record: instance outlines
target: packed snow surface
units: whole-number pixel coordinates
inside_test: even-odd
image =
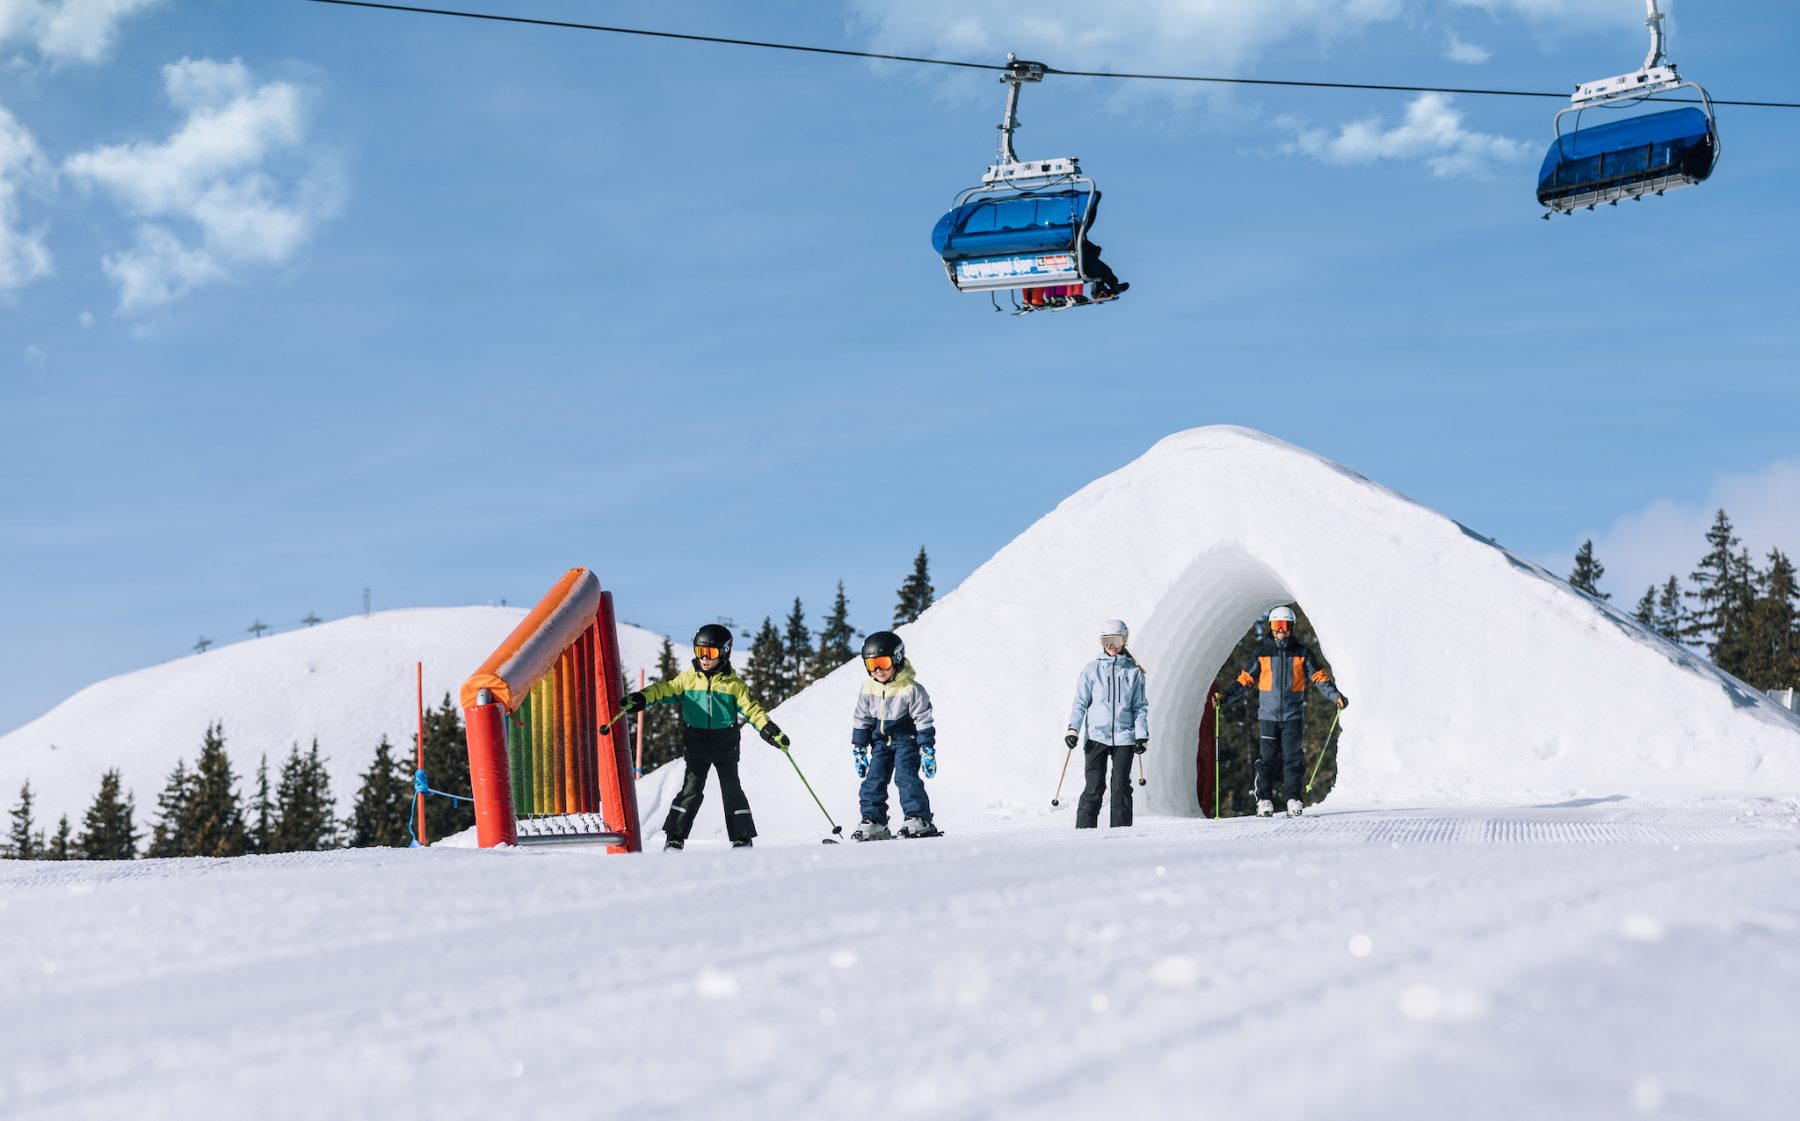
[[[633,858],[570,850],[369,850],[241,859],[0,865],[0,1115],[11,1121],[224,1121],[333,1118],[909,1119],[944,1121],[1222,1118],[1461,1121],[1659,1117],[1730,1120],[1790,1118],[1800,1092],[1800,806],[1792,799],[1657,806],[1636,802],[1318,814],[1291,820],[1156,818],[1129,830],[1073,831],[1070,811],[997,825],[951,821],[945,838],[827,846],[805,837],[736,852],[714,841]]]
[[[423,663],[425,705],[435,710],[493,652],[527,612],[514,606],[388,610],[219,647],[92,685],[31,723],[0,737],[0,801],[12,806],[22,783],[29,780],[36,798],[35,821],[53,833],[59,816],[66,813],[77,830],[107,768],[120,767],[124,788],[136,796],[138,826],[146,831],[167,776],[179,759],[195,762],[207,726],[219,722],[241,787],[248,792],[260,758],[267,754],[272,784],[283,760],[295,745],[305,752],[316,737],[342,813],[347,814],[380,739],[385,735],[399,757],[409,758],[417,730],[417,663]],[[622,656],[633,681],[640,667],[654,675],[663,637],[634,626],[619,625]],[[677,657],[686,657],[687,648],[677,642]]]

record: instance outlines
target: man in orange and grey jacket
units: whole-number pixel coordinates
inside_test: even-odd
[[[1250,663],[1241,670],[1234,685],[1213,698],[1222,705],[1252,688],[1258,689],[1259,751],[1255,767],[1255,792],[1259,817],[1273,814],[1274,773],[1278,753],[1282,761],[1288,816],[1299,816],[1303,807],[1300,799],[1305,783],[1305,761],[1302,735],[1306,685],[1309,681],[1341,710],[1349,703],[1333,684],[1328,671],[1315,665],[1313,653],[1293,636],[1295,614],[1284,605],[1269,615],[1269,635],[1260,642]]]

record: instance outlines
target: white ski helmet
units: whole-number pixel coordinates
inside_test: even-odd
[[[1100,637],[1118,636],[1122,639],[1128,639],[1129,632],[1126,623],[1119,619],[1107,619],[1101,623]]]
[[[1292,626],[1296,623],[1295,613],[1288,606],[1281,606],[1271,611],[1268,618],[1271,623],[1278,622],[1285,622]]]

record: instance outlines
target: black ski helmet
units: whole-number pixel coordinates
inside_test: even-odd
[[[862,652],[866,670],[871,670],[868,664],[868,660],[879,657],[891,657],[896,673],[906,665],[904,642],[892,631],[877,631],[868,635],[863,645]]]
[[[691,645],[695,647],[717,647],[720,651],[719,657],[725,658],[730,655],[732,643],[732,635],[729,628],[719,623],[709,623],[699,628],[695,633]]]

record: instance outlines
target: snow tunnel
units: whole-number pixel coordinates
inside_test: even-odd
[[[1147,785],[1136,792],[1140,812],[1196,816],[1194,745],[1209,685],[1234,645],[1260,614],[1282,603],[1300,603],[1327,648],[1321,651],[1351,702],[1340,735],[1334,804],[1527,803],[1578,796],[1786,795],[1800,784],[1800,719],[1753,689],[1475,531],[1315,454],[1245,428],[1208,426],[1168,436],[1135,461],[1083,488],[1032,524],[901,634],[937,711],[940,773],[927,787],[940,820],[1046,813],[1065,749],[1062,742],[1077,672],[1096,653],[1099,621],[1119,616],[1132,626],[1130,647],[1146,668],[1151,706]],[[854,820],[857,782],[849,762],[848,717],[864,671],[852,662],[783,704],[774,715],[796,742],[795,757],[833,810]],[[763,828],[813,828],[821,817],[781,758],[747,744],[743,772]],[[1329,712],[1316,693],[1309,698],[1309,724]],[[718,819],[709,805],[699,826]]]

